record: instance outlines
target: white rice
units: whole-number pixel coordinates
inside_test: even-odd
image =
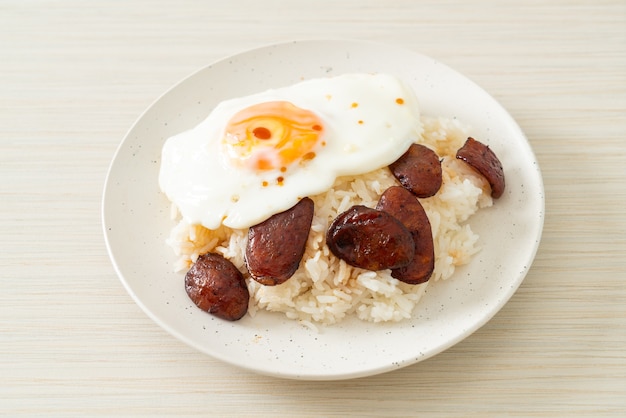
[[[209,230],[199,225],[190,225],[179,219],[167,241],[178,257],[176,271],[186,272],[199,255],[211,251],[219,253],[231,261],[245,276],[251,296],[248,313],[253,316],[260,310],[279,312],[313,329],[319,324],[334,324],[349,315],[356,315],[359,319],[372,322],[399,321],[409,318],[429,283],[447,279],[452,276],[457,266],[466,264],[479,249],[477,236],[466,222],[478,209],[492,205],[489,186],[481,177],[455,158],[456,150],[462,146],[468,136],[468,129],[455,120],[436,118],[423,118],[424,134],[418,141],[432,148],[443,160],[443,185],[435,196],[420,200],[430,220],[434,239],[435,258],[435,270],[429,282],[418,285],[409,285],[392,278],[389,270],[374,272],[352,267],[331,254],[325,243],[326,230],[334,218],[340,213],[357,204],[375,207],[381,194],[389,187],[398,183],[387,167],[359,176],[338,178],[330,192],[310,197],[314,200],[315,213],[304,256],[296,273],[286,282],[277,286],[263,286],[250,278],[243,262],[248,230],[234,230],[223,226],[216,230]],[[178,219],[175,207],[172,215]]]

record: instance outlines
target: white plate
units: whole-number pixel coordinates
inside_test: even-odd
[[[302,41],[264,47],[221,60],[191,75],[162,96],[139,118],[122,142],[113,159],[105,186],[102,211],[104,233],[110,257],[122,282],[137,304],[160,326],[189,345],[220,360],[263,374],[296,379],[321,380],[345,379],[377,374],[406,366],[428,358],[454,345],[482,326],[499,311],[520,285],[534,258],[542,232],[544,215],[544,191],[539,167],[527,140],[515,121],[491,96],[465,77],[429,57],[391,46],[359,41]],[[222,321],[196,308],[185,293],[182,275],[171,272],[175,256],[165,242],[173,223],[169,217],[169,203],[159,190],[157,182],[161,148],[166,138],[193,126],[205,118],[220,100],[294,83],[303,79],[347,72],[385,72],[397,75],[413,86],[419,97],[423,114],[457,118],[473,127],[472,133],[496,151],[505,168],[507,184],[505,193],[492,208],[481,211],[471,219],[472,228],[479,234],[483,249],[466,267],[458,269],[450,280],[429,285],[411,320],[399,323],[372,324],[350,319],[316,333],[279,314],[261,313],[254,318],[248,316],[237,322]]]

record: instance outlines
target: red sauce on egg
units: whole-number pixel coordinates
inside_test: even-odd
[[[272,135],[270,130],[264,127],[258,127],[253,130],[253,135],[258,139],[265,140],[270,139]]]

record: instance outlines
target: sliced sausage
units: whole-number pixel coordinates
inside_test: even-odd
[[[495,153],[486,145],[478,141],[471,137],[469,137],[461,148],[456,152],[456,158],[465,162],[473,168],[487,180],[491,187],[491,197],[498,198],[503,194],[505,187],[505,178],[502,165]]]
[[[424,209],[416,197],[410,192],[402,187],[392,186],[383,193],[377,205],[377,209],[387,212],[402,222],[411,233],[415,244],[415,251],[413,260],[407,265],[392,270],[392,277],[409,284],[419,284],[428,281],[433,272],[435,264],[434,244],[430,222]]]
[[[327,245],[333,254],[353,266],[374,271],[405,266],[411,262],[415,250],[415,246],[411,234],[401,222],[387,213],[360,205],[356,205],[339,215],[332,223],[327,232]]]
[[[314,203],[309,197],[302,199],[294,206],[286,211],[274,215],[265,221],[250,228],[248,235],[248,240],[245,255],[245,261],[248,269],[253,279],[262,284],[271,286],[283,283],[291,277],[298,268],[304,252],[314,213]]]
[[[199,308],[225,320],[235,321],[243,317],[247,312],[249,300],[249,292],[243,276],[239,270],[228,260],[218,253],[207,253],[199,257],[185,276],[185,288],[189,297]]]
[[[441,161],[435,152],[426,146],[419,144],[412,144],[406,152],[396,161],[389,166],[390,170],[398,180],[400,184],[418,197],[423,198],[429,197],[435,195],[440,188],[442,183],[442,174]]]

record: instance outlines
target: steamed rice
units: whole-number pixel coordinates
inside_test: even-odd
[[[348,315],[356,315],[359,319],[372,322],[399,321],[409,318],[429,283],[447,279],[454,273],[456,267],[467,263],[479,249],[477,236],[466,222],[478,209],[492,205],[489,187],[483,178],[455,158],[456,150],[461,147],[469,135],[468,130],[457,121],[439,118],[423,118],[424,130],[423,137],[416,142],[429,146],[442,158],[443,184],[436,196],[420,200],[430,220],[434,239],[435,269],[429,281],[419,285],[406,284],[392,277],[389,269],[375,272],[353,267],[333,255],[325,244],[325,235],[328,227],[337,215],[355,205],[375,207],[381,195],[388,187],[399,184],[387,167],[363,175],[338,178],[329,192],[313,196],[315,212],[304,256],[297,271],[289,280],[279,286],[264,286],[250,278],[245,265],[244,256],[247,239],[247,230],[236,230],[222,226],[216,230],[209,230],[199,225],[190,225],[180,219],[174,207],[173,215],[178,221],[167,241],[178,257],[175,270],[186,272],[201,254],[211,251],[219,253],[229,260],[245,275],[250,293],[249,314],[253,316],[260,310],[279,312],[312,328],[315,323],[334,324]]]

